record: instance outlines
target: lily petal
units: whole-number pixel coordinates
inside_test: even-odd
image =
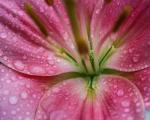
[[[133,119],[140,120],[144,120],[144,107],[142,98],[140,93],[136,87],[131,82],[124,78],[116,76],[102,76],[99,81],[97,93],[97,105],[101,99],[102,111],[104,116],[103,117],[104,120],[135,120]]]
[[[8,1],[6,2],[2,1],[0,1],[0,15],[1,13],[0,20],[0,62],[1,62],[9,67],[14,69],[20,72],[28,74],[45,76],[48,75],[54,75],[70,71],[74,71],[75,70],[72,64],[65,60],[57,56],[56,55],[56,54],[51,51],[46,49],[46,47],[50,46],[48,44],[41,35],[35,26],[31,21],[27,15],[12,1],[12,2]],[[18,15],[21,14],[22,16]],[[16,9],[17,13],[15,11]]]
[[[147,0],[143,1],[142,2],[131,14],[131,15],[124,25],[122,27],[118,34],[125,34],[124,37],[121,38],[123,42],[123,44],[118,48],[116,48],[116,50],[114,54],[110,57],[106,63],[106,67],[122,71],[135,71],[143,69],[150,67],[150,52],[149,54],[150,48],[150,38],[149,40],[150,34],[150,23],[149,25],[150,17],[150,6],[149,8],[150,1],[145,1]]]
[[[40,82],[39,82],[35,79],[31,79],[30,77],[24,76],[23,75],[12,70],[2,65],[0,65],[0,120],[33,120],[38,103],[41,97],[44,93],[47,87],[44,83]]]
[[[41,101],[40,101],[38,110],[36,116],[36,120],[73,120],[80,120],[80,116],[83,103],[86,96],[85,82],[83,80],[79,79],[76,79],[72,80],[68,80],[58,84],[50,89],[44,96]]]
[[[142,70],[134,73],[134,77],[132,82],[135,84],[140,91],[144,99],[146,109],[150,109],[150,68],[147,69],[143,70]]]
[[[78,79],[68,80],[58,84],[51,88],[50,89],[44,96],[40,102],[36,117],[37,120],[48,120],[46,119],[55,120],[108,120],[144,120],[144,107],[141,95],[137,88],[129,81],[126,79],[120,77],[114,76],[101,76],[99,80],[97,81],[98,83],[95,88],[95,92],[88,94],[88,88],[85,81],[82,79]]]
[[[135,9],[139,3],[139,0],[121,0],[109,0],[112,2],[107,3],[106,1],[108,0],[99,0],[95,8],[93,15],[91,26],[93,38],[92,37],[95,46],[97,47],[95,48],[101,49],[102,46],[105,40],[110,41],[111,40],[115,37],[116,39],[116,34],[115,36],[112,30],[114,26],[117,21],[120,14],[121,14],[125,7],[129,6],[133,9]],[[114,35],[113,36],[112,36],[110,35]]]

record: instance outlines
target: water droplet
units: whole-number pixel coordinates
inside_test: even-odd
[[[127,108],[123,111],[128,112],[131,110],[128,108]]]
[[[28,95],[26,92],[22,92],[21,94],[21,98],[24,99],[25,99],[29,96]]]
[[[15,68],[21,70],[23,70],[25,66],[23,62],[18,60],[17,59],[14,63]]]
[[[118,96],[123,96],[124,95],[124,91],[122,90],[118,90],[117,93]]]
[[[133,62],[138,62],[140,57],[140,55],[136,54],[137,55],[133,56],[133,60],[132,58]]]
[[[7,37],[7,34],[5,33],[0,33],[0,37],[4,39],[5,38]]]
[[[38,66],[32,66],[30,70],[31,73],[36,74],[44,74],[45,72],[45,71],[42,67]]]
[[[130,106],[130,102],[126,100],[127,101],[122,101],[121,104],[123,107],[129,107]]]
[[[133,116],[132,118],[131,116],[126,119],[128,120],[133,120]]]
[[[48,59],[47,57],[48,61],[48,62],[50,65],[54,65],[55,64],[55,60],[51,57],[54,57],[52,55],[48,55]]]
[[[9,99],[9,103],[12,104],[17,104],[18,100],[19,99],[15,96],[11,96]]]
[[[97,9],[95,12],[97,15],[100,11],[100,9]]]
[[[4,115],[8,114],[4,111],[1,113]]]

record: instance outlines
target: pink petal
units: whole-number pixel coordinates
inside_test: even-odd
[[[64,82],[58,84],[51,88],[50,89],[44,96],[40,102],[38,110],[36,114],[36,119],[39,120],[93,120],[144,120],[144,107],[141,95],[137,89],[132,83],[125,79],[120,77],[112,76],[102,76],[99,81],[95,81],[99,83],[97,84],[96,82],[95,93],[96,96],[92,98],[92,96],[87,95],[87,84],[84,80],[80,79],[68,80]]]
[[[44,96],[41,101],[39,105],[39,108],[37,112],[36,119],[39,120],[76,120],[80,120],[80,116],[83,103],[86,96],[86,90],[84,81],[83,81],[80,79],[77,79],[73,80],[69,80],[58,84],[50,89]]]
[[[97,104],[99,104],[100,99],[102,102],[101,106],[103,109],[102,108],[103,118],[105,120],[144,120],[144,107],[142,98],[140,93],[136,87],[130,82],[126,79],[121,77],[113,76],[102,76],[100,81],[99,82],[99,87],[97,91]]]
[[[150,1],[144,0],[145,1],[136,2],[138,3],[136,8],[132,11],[130,16],[129,17],[123,24],[120,29],[117,33],[117,37],[124,35],[123,36],[122,41],[124,41],[123,45],[121,47],[117,48],[115,52],[107,62],[105,67],[106,67],[123,71],[135,71],[140,70],[146,68],[150,66],[150,52],[149,54],[150,48],[150,39],[149,41],[150,33],[150,23],[149,25],[150,17],[150,9],[149,4],[150,6]],[[108,39],[108,41],[111,40],[113,39]]]
[[[100,0],[97,2],[97,6],[95,8],[93,15],[91,26],[93,38],[94,45],[99,48],[100,47],[102,46],[104,41],[107,40],[109,41],[110,40],[115,37],[117,36],[115,34],[112,38],[111,35],[113,35],[112,29],[117,20],[119,16],[122,12],[125,7],[129,5],[134,9],[136,8],[139,3],[140,0],[112,0],[112,2],[107,4],[106,4],[105,0]]]
[[[135,84],[140,91],[144,99],[146,109],[150,109],[150,68],[147,69],[143,70],[142,70],[134,73],[134,77],[132,82]]]
[[[26,76],[26,77],[21,74],[14,71],[2,65],[0,65],[0,120],[33,120],[34,118],[35,112],[38,105],[38,103],[41,97],[44,93],[46,89],[47,86],[42,83],[38,82],[36,79],[32,79]]]
[[[70,31],[70,26],[68,24],[68,19],[66,13],[66,12],[62,3],[60,0],[55,0],[53,6],[53,7],[48,6],[44,0],[43,1],[39,0],[28,0],[24,1],[20,0],[16,0],[15,2],[18,7],[24,12],[24,4],[26,3],[30,3],[33,7],[37,13],[40,17],[41,19],[47,27],[47,28],[50,32],[50,35],[55,41],[59,42],[62,46],[67,48],[71,50],[73,50],[74,49],[72,40],[70,35],[71,35]]]
[[[43,38],[34,24],[29,18],[14,2],[15,1],[5,1],[1,0],[0,3],[0,15],[1,13],[0,20],[0,62],[14,69],[23,73],[35,75],[43,75],[41,76],[49,75],[53,75],[75,70],[75,69],[72,64],[65,60],[60,58],[57,56],[51,51],[46,49],[49,45]]]

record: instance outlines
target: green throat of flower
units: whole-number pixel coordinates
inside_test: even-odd
[[[117,71],[105,68],[104,65],[105,63],[111,55],[115,52],[117,48],[123,44],[123,39],[122,41],[121,37],[116,40],[112,44],[109,48],[106,48],[106,50],[102,52],[102,54],[97,57],[97,54],[95,54],[95,49],[93,48],[93,44],[91,38],[90,20],[87,16],[86,19],[86,31],[89,39],[85,39],[85,38],[81,33],[79,25],[79,21],[77,15],[76,8],[76,4],[74,0],[63,0],[64,4],[66,8],[72,29],[72,34],[73,32],[75,46],[78,54],[78,59],[71,54],[73,53],[69,52],[66,48],[61,47],[61,45],[55,41],[54,41],[50,39],[48,30],[44,23],[40,17],[35,11],[33,7],[30,3],[26,3],[25,5],[25,9],[27,13],[32,19],[38,27],[43,34],[45,38],[50,44],[50,49],[59,56],[71,62],[71,63],[79,68],[79,71],[77,72],[66,73],[59,75],[54,76],[53,78],[59,81],[60,81],[60,77],[62,81],[63,80],[76,77],[82,77],[88,81],[88,87],[91,88],[90,90],[94,89],[93,84],[93,83],[99,75],[104,74],[111,74],[124,75],[124,73]],[[124,21],[128,16],[130,12],[130,8],[126,7],[122,12],[119,17],[114,26],[112,29],[112,33],[116,33]],[[45,2],[50,6],[54,5],[53,4],[53,0],[45,0]],[[106,0],[106,4],[112,3],[111,2],[111,0]],[[57,11],[55,7],[53,9]]]

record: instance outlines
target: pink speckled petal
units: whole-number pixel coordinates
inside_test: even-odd
[[[101,76],[100,81],[99,79],[99,84],[97,84],[97,90],[96,95],[97,93],[96,104],[95,106],[101,106],[102,110],[101,111],[103,115],[103,119],[106,120],[144,120],[144,106],[141,94],[140,93],[138,90],[131,82],[124,78],[115,76],[109,76],[105,75],[107,76]],[[101,101],[101,105],[100,103],[99,101]],[[94,107],[96,108],[98,107]],[[95,120],[97,120],[96,118]]]
[[[44,0],[43,1],[39,0],[16,0],[15,2],[20,9],[25,12],[24,9],[24,4],[26,3],[30,3],[33,7],[36,12],[43,22],[49,31],[49,33],[50,37],[56,41],[64,47],[66,47],[68,49],[73,51],[74,49],[73,41],[72,40],[71,31],[67,15],[65,10],[64,7],[63,3],[59,0],[54,0],[54,2],[53,6],[48,6]]]
[[[48,86],[41,82],[26,76],[26,77],[21,74],[14,71],[2,65],[0,65],[0,120],[34,120],[34,117],[37,106],[40,99],[44,93],[47,87]]]
[[[126,79],[120,77],[114,76],[101,76],[97,82],[95,89],[95,95],[92,99],[92,96],[87,95],[87,86],[86,82],[82,79],[80,79],[68,80],[58,84],[51,88],[50,89],[44,96],[40,102],[37,113],[36,114],[36,120],[90,120],[144,120],[144,107],[141,95],[137,88],[130,82]]]
[[[72,80],[68,80],[58,84],[51,88],[50,89],[44,96],[41,101],[39,105],[39,107],[36,116],[36,120],[80,120],[80,116],[83,103],[84,105],[84,100],[86,96],[87,92],[86,91],[85,85],[85,81],[80,79],[76,79]]]
[[[101,49],[103,42],[107,40],[108,41],[114,39],[118,34],[113,34],[112,28],[113,28],[119,16],[122,12],[125,7],[129,5],[131,6],[132,10],[134,10],[137,6],[138,5],[140,0],[111,0],[113,1],[107,4],[106,4],[105,0],[100,0],[97,2],[97,6],[95,8],[93,15],[91,26],[92,33],[93,39],[92,39],[96,48],[99,47],[97,48]]]
[[[49,46],[49,45],[43,38],[34,24],[29,18],[13,1],[11,2],[0,0],[0,52],[0,62],[14,69],[23,73],[35,75],[41,75],[43,76],[60,74],[61,73],[73,71],[75,70],[72,64],[65,60],[57,56],[51,51],[45,48]]]
[[[134,77],[132,81],[137,87],[140,91],[144,99],[146,109],[150,109],[150,68],[147,68],[147,69],[136,72],[132,75],[135,75],[132,77]]]
[[[150,22],[149,24],[150,18],[150,9],[149,4],[150,6],[150,1],[146,1],[146,0],[138,6],[132,14],[131,16],[123,27],[121,31],[119,32],[122,32],[126,30],[128,30],[126,35],[122,38],[122,41],[124,41],[123,45],[115,51],[115,52],[107,62],[106,65],[106,67],[123,71],[135,71],[150,67],[150,38]]]
[[[106,67],[122,71],[133,71],[142,70],[142,69],[150,67],[150,38],[150,29],[145,28],[145,31],[141,31],[140,33],[136,34],[136,36],[129,38],[127,42],[123,44],[124,45],[117,49],[116,48],[116,52],[110,57],[106,63]]]

